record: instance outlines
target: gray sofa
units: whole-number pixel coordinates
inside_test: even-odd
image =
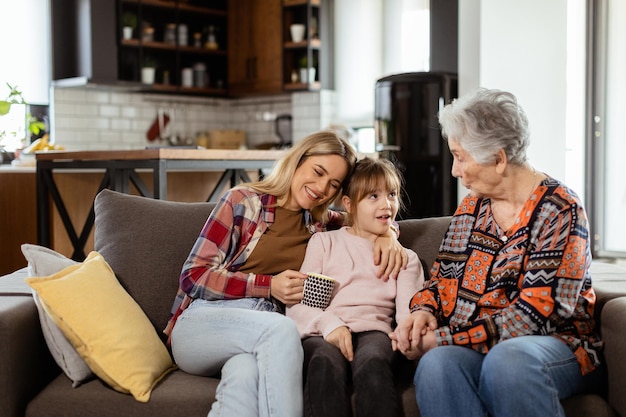
[[[43,338],[38,316],[29,288],[24,285],[25,269],[0,278],[0,417],[169,416],[206,416],[213,401],[218,379],[192,376],[178,370],[170,374],[157,385],[147,403],[136,402],[132,396],[116,392],[97,378],[74,389],[52,359]],[[97,197],[95,203],[95,249],[103,255],[124,287],[143,309],[160,335],[165,325],[176,288],[181,266],[213,206],[209,203],[180,203],[155,200],[103,190]],[[626,363],[622,358],[626,351],[626,295],[626,270],[609,264],[594,263],[594,279],[599,301],[597,312],[606,346],[606,358],[608,365],[608,389],[602,394],[579,395],[563,401],[568,416],[626,416]],[[417,252],[425,265],[432,264],[449,219],[444,217],[401,221],[401,242]],[[412,367],[405,364],[398,379],[405,416],[419,416],[411,381]]]

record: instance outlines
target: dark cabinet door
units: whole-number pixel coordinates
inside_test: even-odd
[[[228,32],[229,44],[228,53],[229,93],[234,96],[282,93],[282,51],[281,47],[282,37],[282,12],[280,0],[230,0],[228,14]]]

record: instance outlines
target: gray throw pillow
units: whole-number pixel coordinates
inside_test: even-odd
[[[37,294],[33,289],[33,296],[37,308],[44,337],[52,356],[57,364],[72,382],[72,386],[76,387],[91,379],[95,376],[87,364],[82,358],[56,325],[47,312],[45,306],[39,299]],[[39,277],[52,275],[68,267],[78,263],[46,247],[30,244],[22,244],[21,249],[28,263],[28,277]]]

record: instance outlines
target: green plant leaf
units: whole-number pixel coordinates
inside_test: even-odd
[[[9,101],[1,100],[0,103],[0,116],[8,114],[9,110],[10,112],[11,103],[7,102]]]

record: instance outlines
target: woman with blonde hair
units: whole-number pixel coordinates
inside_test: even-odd
[[[296,326],[283,313],[285,306],[299,302],[302,298],[304,275],[299,271],[308,241],[313,233],[343,224],[343,214],[328,209],[339,194],[344,180],[354,167],[358,156],[348,143],[332,131],[313,133],[293,147],[276,165],[272,172],[264,180],[235,187],[223,196],[207,220],[182,269],[179,288],[165,332],[169,337],[175,361],[182,370],[195,375],[210,376],[222,374],[210,415],[255,416],[302,416],[302,368],[303,354]],[[380,241],[383,248],[379,270],[387,275],[397,273],[406,260],[394,234]]]

